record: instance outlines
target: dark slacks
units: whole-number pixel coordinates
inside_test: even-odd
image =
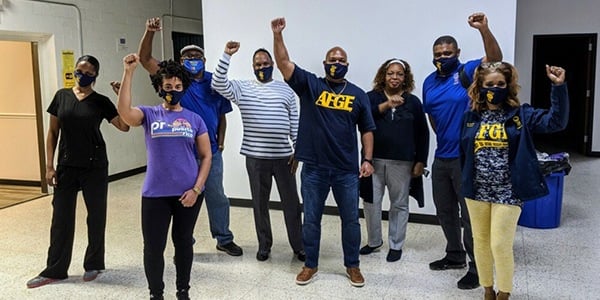
[[[271,190],[273,177],[274,177],[280,196],[289,243],[293,251],[298,251],[303,250],[302,237],[301,207],[300,205],[295,176],[296,175],[291,173],[287,158],[281,159],[259,159],[250,157],[246,157],[246,166],[249,178],[251,192],[252,196],[255,227],[259,244],[259,251],[267,252],[271,249],[273,242],[269,210],[269,201]]]
[[[78,190],[81,190],[87,210],[87,227],[88,243],[84,260],[84,270],[105,270],[104,256],[105,252],[105,237],[108,179],[108,168],[79,168],[58,165],[57,170],[57,178],[58,184],[55,188],[52,202],[53,210],[50,237],[50,246],[48,250],[47,267],[39,274],[45,277],[59,279],[67,278],[72,255],[75,227],[75,215]]]
[[[172,239],[175,250],[176,284],[177,290],[188,290],[193,259],[193,246],[194,242],[193,233],[200,209],[202,199],[205,194],[200,194],[195,204],[191,207],[184,207],[179,201],[180,196],[172,197],[142,197],[142,231],[144,243],[144,268],[149,287],[150,293],[154,295],[162,295],[164,288],[163,274],[164,270],[164,252],[166,245],[169,226],[172,218]]]
[[[469,272],[477,273],[475,266],[475,261],[473,253],[473,243],[471,226],[467,207],[461,191],[461,172],[460,159],[445,159],[435,158],[432,168],[432,184],[433,198],[436,208],[437,216],[447,241],[446,252],[446,257],[452,261],[461,262],[466,261],[465,250],[471,261],[469,264]],[[464,230],[461,235],[461,224]]]

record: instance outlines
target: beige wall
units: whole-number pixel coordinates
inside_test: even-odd
[[[37,139],[35,105],[31,51],[31,44],[27,42],[20,42],[0,41],[0,92],[0,140],[3,144],[0,148],[0,179],[5,179],[39,181],[40,177],[38,146]]]

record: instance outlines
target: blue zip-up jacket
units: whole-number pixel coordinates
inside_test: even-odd
[[[513,108],[507,111],[507,118],[504,125],[508,137],[509,165],[513,191],[517,198],[523,201],[533,200],[548,194],[548,188],[540,170],[532,137],[532,133],[549,133],[562,130],[567,126],[569,113],[569,102],[566,84],[552,86],[551,95],[551,109],[535,109],[528,104],[524,104],[517,108]],[[475,111],[467,111],[463,117],[461,132],[462,190],[464,197],[473,199],[475,194],[474,181],[474,140],[480,126],[481,118],[479,113]]]

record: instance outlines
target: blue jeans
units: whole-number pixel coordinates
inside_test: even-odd
[[[229,230],[230,210],[230,202],[224,192],[223,183],[223,161],[221,152],[219,151],[212,154],[212,161],[210,171],[207,179],[205,183],[205,201],[208,214],[210,230],[213,238],[216,238],[218,245],[224,245],[233,241],[233,233]]]
[[[342,224],[342,244],[344,255],[344,267],[359,267],[359,252],[361,236],[360,230],[358,205],[359,199],[359,180],[358,173],[320,168],[314,165],[304,164],[301,173],[301,192],[303,199],[304,218],[303,229],[303,241],[306,254],[305,267],[314,268],[318,266],[321,232],[321,221],[326,200],[331,188],[339,211]]]

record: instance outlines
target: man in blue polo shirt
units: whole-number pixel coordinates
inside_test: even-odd
[[[365,282],[359,268],[360,224],[358,219],[359,177],[369,176],[373,173],[372,160],[374,122],[370,110],[370,103],[364,91],[344,78],[349,65],[346,52],[340,47],[329,49],[323,62],[326,76],[319,78],[314,74],[304,70],[291,61],[283,41],[282,32],[285,27],[285,18],[276,18],[271,23],[274,40],[274,54],[277,65],[285,80],[300,98],[300,118],[295,157],[303,163],[301,174],[301,190],[304,211],[303,240],[306,257],[305,265],[296,278],[296,284],[303,285],[310,283],[317,275],[321,232],[321,221],[326,199],[331,189],[339,211],[342,224],[342,245],[347,276],[352,286],[363,287]],[[364,158],[359,170],[357,136],[356,131],[357,127],[361,133]]]
[[[447,241],[445,257],[430,264],[430,270],[460,269],[466,266],[466,254],[470,257],[469,269],[466,275],[458,281],[457,286],[461,289],[473,289],[479,287],[479,281],[473,255],[473,242],[470,221],[465,201],[460,189],[461,175],[461,169],[459,147],[461,120],[464,113],[468,108],[469,100],[466,88],[472,81],[474,71],[481,62],[502,61],[502,52],[495,38],[489,29],[487,17],[482,13],[475,13],[468,17],[468,24],[479,31],[482,37],[486,56],[480,59],[472,60],[462,64],[459,60],[460,50],[455,39],[450,36],[440,36],[433,44],[433,60],[436,70],[427,77],[423,84],[423,107],[429,118],[431,126],[436,135],[437,145],[434,161],[432,167],[432,191],[438,219]],[[461,243],[461,222],[464,229]]]
[[[195,45],[188,45],[181,49],[181,62],[191,75],[192,81],[181,101],[182,106],[200,115],[204,121],[207,127],[212,150],[212,160],[210,172],[205,185],[205,196],[210,228],[212,236],[217,239],[217,249],[233,256],[239,256],[243,254],[242,249],[233,242],[233,233],[229,230],[230,208],[229,200],[224,193],[223,184],[223,169],[222,152],[224,148],[224,142],[226,123],[225,114],[232,111],[231,103],[210,88],[212,74],[204,70],[205,57],[203,49]],[[141,65],[151,74],[157,73],[159,61],[152,57],[152,44],[154,33],[161,30],[160,19],[156,17],[147,20],[145,33],[140,43],[139,54]]]

